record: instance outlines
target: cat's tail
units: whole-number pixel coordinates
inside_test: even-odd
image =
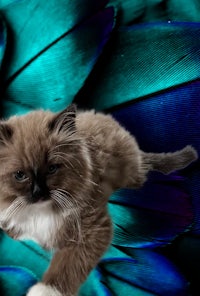
[[[187,146],[181,150],[175,152],[169,153],[147,153],[143,152],[142,156],[144,165],[148,171],[152,170],[159,171],[165,174],[168,174],[174,171],[182,169],[188,166],[189,164],[198,159],[198,155],[197,151],[191,146],[189,145]]]

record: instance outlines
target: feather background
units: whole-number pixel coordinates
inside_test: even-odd
[[[57,5],[55,0],[46,1],[42,0],[31,0],[29,1],[16,1],[7,6],[0,7],[4,18],[8,27],[8,33],[6,63],[4,70],[4,82],[2,85],[2,92],[6,99],[2,102],[3,116],[9,116],[15,113],[19,114],[27,112],[37,108],[51,109],[55,111],[59,111],[71,103],[76,93],[80,89],[95,63],[103,48],[112,30],[114,23],[114,12],[113,8],[104,8],[105,1],[85,1],[83,6],[80,1],[69,1],[63,0]]]
[[[36,108],[43,108],[57,111],[74,101],[81,107],[98,109],[110,113],[137,138],[141,148],[145,151],[161,152],[174,151],[190,143],[200,152],[200,105],[199,96],[200,84],[199,80],[200,24],[200,6],[198,0],[163,1],[151,0],[116,0],[110,1],[74,0],[50,1],[36,0],[1,0],[0,7],[2,17],[0,29],[1,87],[1,113],[3,117],[27,112]],[[123,189],[110,196],[109,208],[114,224],[114,237],[111,246],[81,288],[79,296],[94,295],[129,295],[146,296],[159,295],[164,296],[175,295],[179,296],[199,295],[200,232],[200,205],[199,201],[200,183],[199,161],[182,171],[166,176],[156,173],[150,173],[148,181],[142,189],[136,191]],[[3,284],[5,296],[22,296],[33,282],[41,278],[50,261],[51,255],[46,253],[32,242],[15,242],[1,232],[0,248],[1,252],[0,263],[0,280]],[[18,295],[14,294],[13,289],[8,290],[11,280],[20,289]]]

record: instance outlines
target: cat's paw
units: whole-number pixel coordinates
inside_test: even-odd
[[[56,289],[55,288],[48,285],[46,285],[42,283],[39,283],[35,285],[28,291],[27,296],[62,296],[62,294]]]

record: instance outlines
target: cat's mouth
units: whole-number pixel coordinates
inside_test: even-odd
[[[28,202],[32,204],[37,204],[35,203],[40,204],[50,201],[50,197],[48,196],[38,196],[37,198],[33,197],[29,197],[28,200]]]

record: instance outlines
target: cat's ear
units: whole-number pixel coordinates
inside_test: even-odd
[[[0,145],[4,144],[9,141],[12,137],[13,133],[13,130],[8,123],[1,121],[0,122]]]
[[[67,107],[67,108],[55,115],[55,117],[51,121],[49,124],[49,128],[52,132],[54,130],[59,132],[62,131],[68,131],[70,130],[71,132],[75,131],[75,123],[76,113],[77,109],[75,104],[72,104]]]

